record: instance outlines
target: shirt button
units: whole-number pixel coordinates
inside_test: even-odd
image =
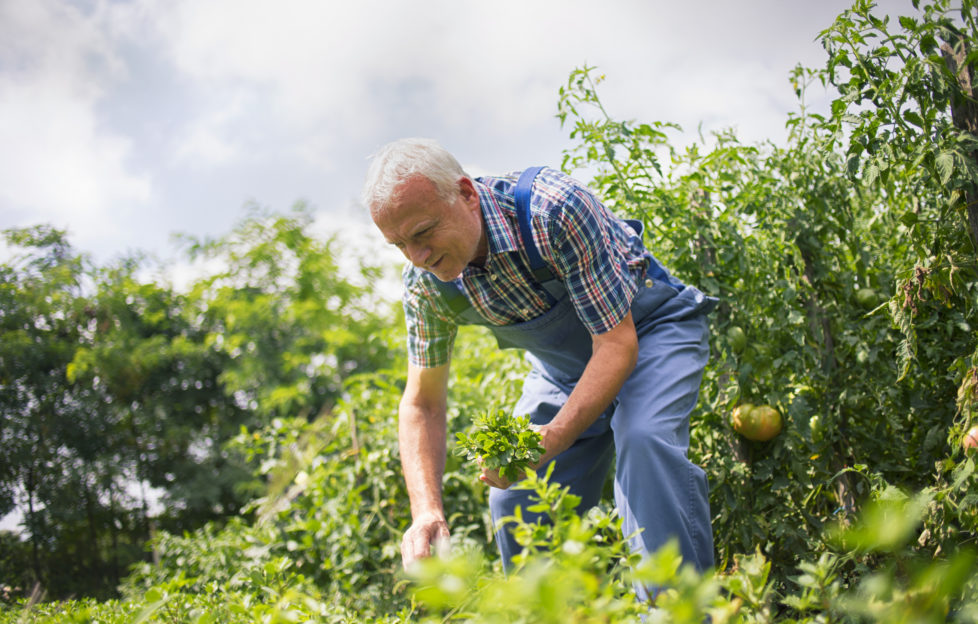
[[[495,274],[490,274],[490,280],[492,281],[496,281],[497,279],[497,275]]]
[[[655,281],[650,278],[645,280],[645,287],[650,288],[654,286],[654,282]]]
[[[529,316],[530,312],[528,308],[524,308],[522,311],[523,315],[525,316]]]

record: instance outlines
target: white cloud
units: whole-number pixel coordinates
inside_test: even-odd
[[[169,160],[171,164],[192,167],[203,166],[208,167],[227,166],[248,157],[249,152],[236,136],[234,130],[235,121],[246,107],[242,103],[243,95],[235,95],[227,102],[222,102],[213,108],[187,121],[180,133],[169,142],[171,149]]]
[[[23,532],[22,524],[24,520],[24,513],[18,508],[7,514],[6,516],[0,517],[0,531],[9,531],[18,534],[22,534]]]
[[[221,115],[221,124],[214,134],[241,149],[266,140],[292,144],[293,153],[315,153],[304,146],[306,142],[336,150],[338,137],[328,145],[322,145],[324,133],[338,134],[358,121],[371,123],[371,103],[366,94],[369,75],[362,75],[361,32],[369,27],[370,12],[358,3],[343,5],[302,2],[265,3],[218,0],[211,2],[160,3],[153,14],[165,52],[177,68],[192,81],[210,106],[222,107],[222,112],[202,111],[202,119]],[[232,109],[222,103],[248,101],[252,106]]]
[[[107,83],[124,75],[125,65],[115,54],[93,15],[87,17],[72,7],[50,1],[0,4],[0,62],[5,67],[0,77],[0,143],[5,147],[0,153],[0,210],[15,217],[18,225],[43,221],[70,225],[75,234],[90,241],[105,234],[111,228],[113,211],[125,203],[146,201],[152,192],[148,178],[127,170],[128,142],[125,138],[106,132],[99,124],[95,109]]]
[[[291,138],[291,151],[312,164],[326,168],[345,155],[344,145],[394,125],[501,128],[512,134],[553,119],[556,89],[572,67],[585,61],[600,47],[617,47],[622,55],[633,54],[646,43],[643,38],[642,3],[621,3],[627,19],[582,1],[526,3],[506,0],[488,11],[483,5],[442,0],[412,3],[368,1],[353,3],[267,2],[232,0],[205,2],[159,3],[155,19],[172,62],[215,102],[245,96],[256,103],[256,108],[239,110],[236,122],[228,120],[227,129],[245,130],[261,114],[261,124]]]

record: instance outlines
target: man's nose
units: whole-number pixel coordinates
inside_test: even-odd
[[[405,246],[405,253],[411,263],[418,268],[425,268],[427,260],[430,258],[431,252],[430,248],[425,245],[411,244],[410,243]]]

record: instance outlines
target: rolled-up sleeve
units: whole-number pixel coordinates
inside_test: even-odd
[[[432,368],[449,363],[458,325],[440,316],[433,308],[430,297],[421,296],[419,285],[415,283],[407,283],[402,300],[406,320],[408,358],[412,365],[424,368]]]

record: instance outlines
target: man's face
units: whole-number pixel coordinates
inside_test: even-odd
[[[487,244],[483,230],[478,194],[471,180],[464,178],[459,181],[459,193],[454,200],[448,201],[439,196],[433,182],[421,176],[414,176],[396,188],[396,199],[386,212],[374,216],[374,221],[388,242],[397,246],[413,265],[431,273],[443,281],[449,281],[459,276],[467,264],[485,256]]]

